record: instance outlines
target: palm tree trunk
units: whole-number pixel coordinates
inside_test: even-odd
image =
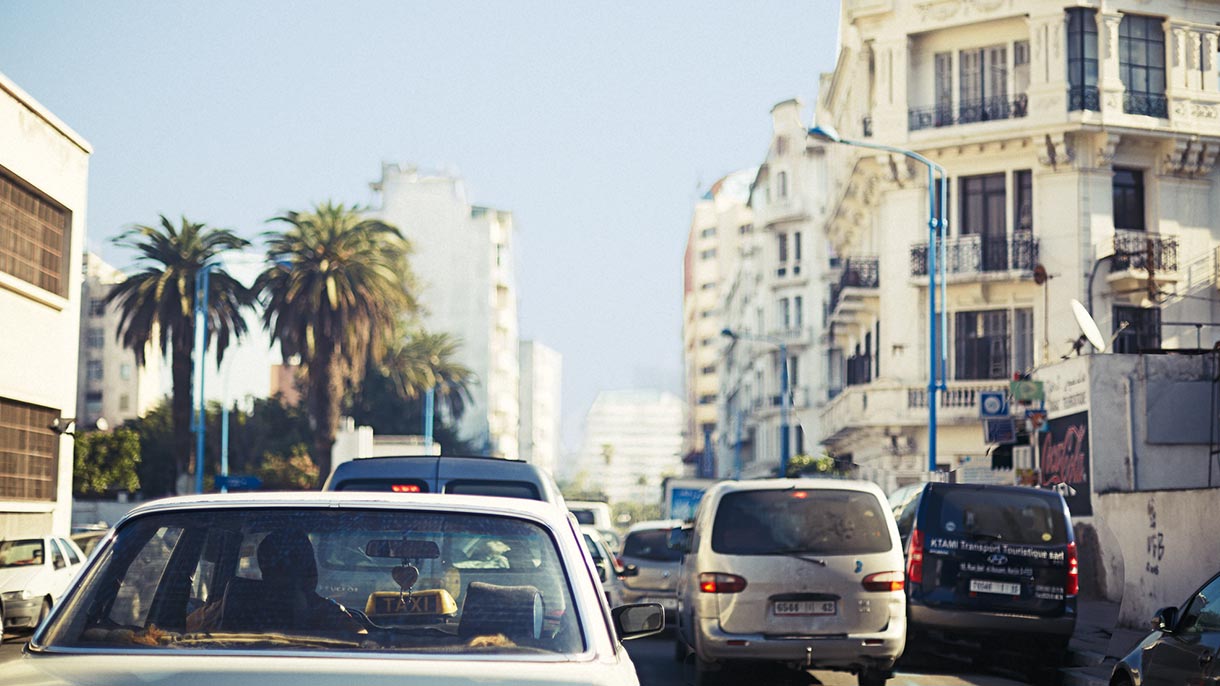
[[[341,394],[340,361],[332,350],[322,350],[321,344],[314,363],[308,370],[309,393],[308,404],[313,426],[313,442],[312,457],[319,470],[319,485],[329,477],[332,467],[332,451],[339,422]]]
[[[172,397],[171,414],[173,426],[173,469],[175,470],[173,484],[176,489],[179,476],[193,472],[191,420],[192,416],[193,386],[193,326],[188,327],[176,327],[173,332],[171,365],[172,377]]]

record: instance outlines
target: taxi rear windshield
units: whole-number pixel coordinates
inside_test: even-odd
[[[961,488],[940,490],[936,496],[928,499],[933,506],[930,521],[935,522],[939,534],[974,539],[1026,544],[1066,545],[1068,541],[1064,511],[1061,503],[1056,499],[1036,493],[1003,492]]]
[[[835,489],[783,489],[747,491],[725,494],[718,506],[712,532],[712,548],[716,553],[747,555],[807,554],[830,555],[853,555],[885,552],[892,549],[893,543],[888,526],[889,515],[873,494],[867,492]]]
[[[582,652],[585,645],[564,566],[549,530],[533,522],[488,514],[404,510],[292,508],[195,510],[139,516],[121,527],[44,635],[48,647],[162,651],[206,650],[278,651],[527,655]]]

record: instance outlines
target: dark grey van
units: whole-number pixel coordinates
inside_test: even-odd
[[[1075,626],[1078,585],[1078,558],[1068,507],[1057,491],[1022,487],[973,484],[929,483],[895,515],[906,548],[908,619],[912,637],[968,640],[987,649],[1037,650],[1039,667],[1057,667],[1066,655],[1067,645]]]
[[[322,487],[323,491],[358,491],[461,494],[524,498],[549,502],[565,509],[564,500],[553,478],[546,472],[527,462],[494,457],[470,456],[397,456],[389,457],[358,458],[338,465]]]

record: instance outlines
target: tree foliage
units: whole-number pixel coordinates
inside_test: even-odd
[[[122,427],[111,431],[77,432],[74,438],[73,494],[79,497],[101,497],[117,491],[137,492],[140,488],[139,468],[141,463],[140,439],[136,432]]]
[[[787,477],[792,478],[803,476],[841,476],[845,475],[838,468],[835,460],[831,455],[824,453],[817,456],[806,454],[799,454],[792,457],[787,464]]]
[[[266,490],[311,490],[319,477],[319,469],[310,457],[306,444],[302,443],[293,446],[290,454],[286,456],[274,453],[266,453],[262,461],[254,472],[262,481],[262,488]]]

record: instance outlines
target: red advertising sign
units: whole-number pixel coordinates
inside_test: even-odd
[[[1064,482],[1075,489],[1076,495],[1064,496],[1073,516],[1092,515],[1091,498],[1088,429],[1088,411],[1048,421],[1049,430],[1038,438],[1040,451],[1039,455],[1042,483],[1044,487]]]

